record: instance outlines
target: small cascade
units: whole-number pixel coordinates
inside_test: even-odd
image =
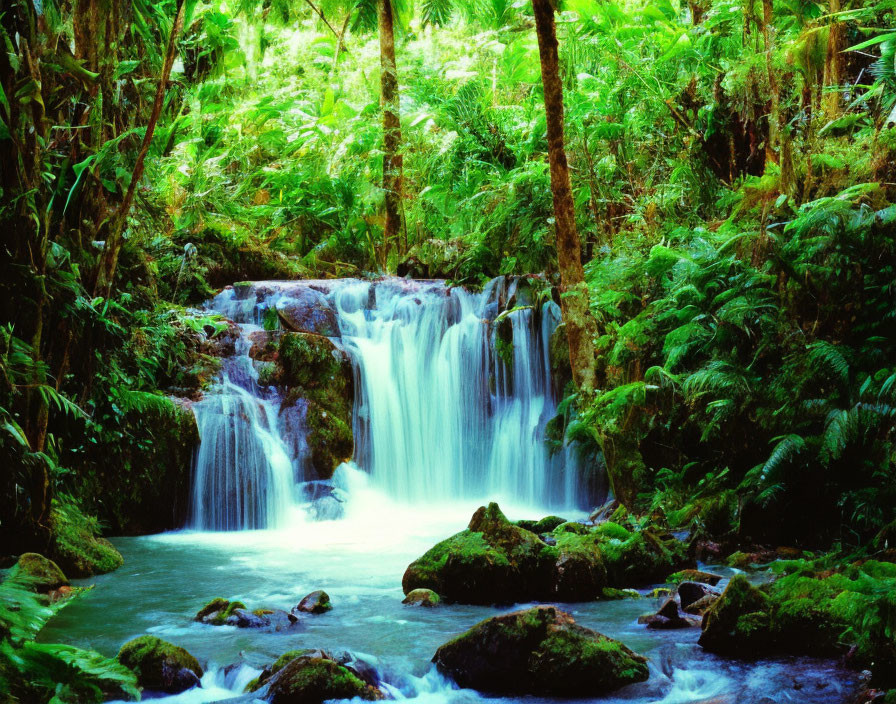
[[[300,496],[320,492],[329,479],[313,469],[307,417],[309,404],[284,389],[259,383],[259,363],[250,356],[253,340],[285,333],[262,331],[261,323],[284,313],[301,335],[326,336],[338,352],[349,357],[354,371],[353,460],[390,499],[410,503],[498,500],[521,507],[558,510],[587,507],[592,501],[573,447],[551,453],[545,441],[546,424],[556,413],[558,397],[551,374],[550,340],[560,322],[560,309],[553,301],[537,304],[521,280],[500,277],[478,294],[437,282],[396,279],[313,282],[261,282],[225,290],[208,305],[237,324],[241,335],[234,356],[225,358],[219,382],[195,408],[202,442],[196,454],[193,496],[193,526],[200,529],[231,530],[282,526]]]
[[[195,459],[192,526],[197,528],[211,530],[232,530],[265,528],[281,524],[293,502],[292,496],[295,478],[288,452],[278,428],[279,399],[274,389],[260,387],[257,382],[257,373],[248,354],[248,340],[243,337],[237,342],[235,356],[224,360],[220,380],[216,388],[194,407],[201,441]]]

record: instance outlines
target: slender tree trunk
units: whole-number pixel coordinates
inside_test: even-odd
[[[559,58],[553,10],[550,0],[532,0],[539,48],[547,125],[548,151],[555,220],[556,242],[561,280],[561,305],[569,344],[571,368],[576,385],[586,394],[594,393],[596,382],[594,340],[596,324],[589,307],[589,296],[581,261],[581,245],[576,225],[571,183],[564,144],[564,115],[562,87],[559,71]]]
[[[137,186],[143,174],[145,161],[162,108],[167,86],[176,54],[177,40],[183,25],[184,17],[184,0],[178,0],[175,18],[169,39],[162,71],[159,80],[153,106],[127,191],[121,204],[108,225],[108,233],[99,265],[94,291],[96,295],[108,298],[117,266],[118,257],[123,241],[123,233],[130,209],[133,203]]]
[[[830,23],[825,58],[823,84],[824,88],[836,88],[824,94],[823,103],[829,120],[839,115],[841,104],[841,92],[838,87],[842,84],[842,53],[845,48],[845,37],[844,24],[836,18]],[[832,15],[841,11],[841,0],[830,0],[829,8]]]
[[[398,242],[400,223],[400,212],[402,195],[403,159],[400,152],[401,142],[401,130],[399,112],[399,98],[394,39],[393,9],[391,0],[379,0],[378,10],[381,69],[381,96],[383,112],[384,147],[383,166],[383,189],[385,193],[385,220],[383,236],[382,267],[386,269],[389,250],[392,244]]]

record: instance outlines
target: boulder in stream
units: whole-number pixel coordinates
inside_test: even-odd
[[[714,653],[751,657],[762,655],[769,650],[771,642],[770,601],[768,595],[756,588],[742,574],[732,578],[722,595],[704,614],[699,644],[705,649]]]
[[[551,606],[540,606],[486,619],[438,649],[433,660],[439,670],[453,679],[461,686],[498,694],[528,694],[550,696],[594,697],[602,695],[629,684],[646,680],[648,676],[647,660],[619,642],[577,624],[569,614]]]
[[[415,589],[408,593],[402,603],[406,605],[411,605],[427,607],[434,607],[440,604],[440,596],[432,590],[423,588],[425,589]]]
[[[721,590],[704,583],[687,581],[679,584],[677,588],[677,593],[680,606],[683,611],[688,612],[690,607],[695,603],[707,597],[717,597],[721,595]]]
[[[170,693],[178,693],[198,685],[203,674],[203,670],[196,658],[183,648],[172,644],[154,636],[145,635],[127,642],[122,647],[117,656],[118,661],[136,674],[138,685],[145,689]]]
[[[326,701],[358,698],[369,701],[384,699],[382,690],[366,682],[354,671],[330,658],[324,653],[310,655],[301,655],[290,660],[277,669],[271,676],[267,684],[267,696],[271,704],[321,704]]]
[[[402,578],[405,595],[416,589],[431,589],[448,601],[477,604],[509,603],[536,600],[586,601],[601,598],[607,587],[624,588],[659,580],[673,568],[687,563],[686,546],[672,537],[648,530],[633,532],[617,524],[605,523],[596,528],[573,522],[564,522],[542,536],[508,521],[496,503],[476,510],[467,529],[439,543],[410,565]]]
[[[264,629],[277,632],[285,631],[300,627],[299,619],[293,614],[279,609],[268,609],[262,608],[250,610],[240,601],[231,601],[221,598],[215,598],[205,605],[195,616],[193,620],[214,626],[228,625],[243,628]]]
[[[315,590],[304,597],[292,611],[313,614],[321,614],[331,610],[333,608],[328,594],[322,590]]]

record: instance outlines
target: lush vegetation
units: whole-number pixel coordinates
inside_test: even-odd
[[[410,0],[239,1],[11,0],[0,13],[0,211],[5,234],[0,268],[0,539],[6,552],[36,550],[55,558],[72,576],[113,569],[121,558],[99,537],[103,523],[119,532],[146,532],[178,525],[184,506],[163,510],[168,486],[180,497],[194,431],[189,415],[168,397],[195,398],[218,368],[213,348],[227,323],[190,308],[225,285],[247,279],[411,274],[477,286],[493,276],[544,272],[563,288],[574,378],[552,430],[602,455],[616,496],[635,514],[650,514],[731,551],[760,544],[850,550],[888,560],[896,517],[896,204],[896,8],[891,0],[692,0],[566,0],[552,13],[545,2]],[[30,645],[7,624],[1,664],[89,667],[86,656]],[[546,47],[548,15],[556,22],[560,64],[552,67]],[[550,81],[553,70],[562,84],[562,107]],[[556,125],[565,126],[562,165]]]

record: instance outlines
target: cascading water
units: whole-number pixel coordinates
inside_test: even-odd
[[[560,321],[559,307],[551,301],[538,305],[527,298],[528,289],[502,277],[493,281],[479,294],[440,283],[387,279],[375,281],[265,282],[223,291],[209,306],[238,324],[240,336],[235,355],[225,361],[219,385],[195,406],[202,441],[195,460],[193,527],[224,530],[281,526],[295,501],[296,485],[308,478],[306,429],[279,413],[281,396],[275,387],[262,385],[250,354],[250,337],[270,310],[302,302],[311,322],[331,316],[335,324],[321,330],[351,358],[355,374],[354,463],[370,474],[372,484],[394,500],[412,503],[495,500],[536,508],[582,508],[590,501],[574,452],[569,446],[552,454],[545,443],[545,425],[556,413],[557,400],[551,376],[550,339]]]

